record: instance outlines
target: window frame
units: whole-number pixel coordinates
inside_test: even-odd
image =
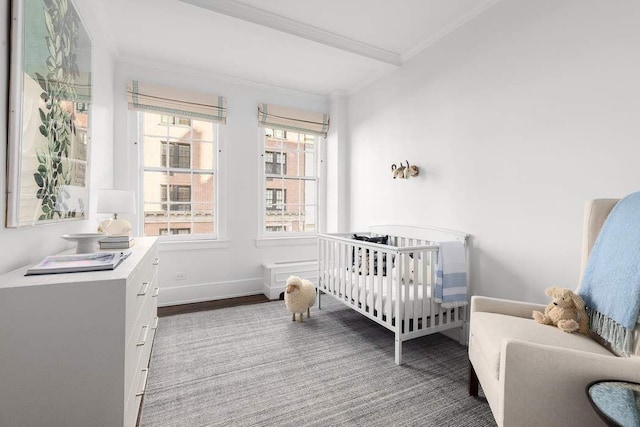
[[[266,168],[265,153],[269,151],[274,153],[274,157],[278,153],[286,150],[277,151],[270,147],[266,147],[266,138],[265,127],[259,125],[258,130],[258,149],[259,175],[258,180],[259,196],[258,235],[256,239],[256,246],[268,246],[272,244],[291,242],[297,241],[301,244],[311,243],[315,243],[315,238],[320,231],[323,223],[324,206],[321,203],[324,193],[324,177],[323,170],[324,146],[326,143],[326,138],[315,135],[314,152],[314,164],[315,174],[314,178],[304,177],[304,180],[314,180],[316,183],[316,195],[315,199],[316,213],[316,226],[314,231],[282,231],[278,232],[272,231],[267,232],[266,217],[267,212],[266,203],[266,181],[267,175],[275,175],[272,177],[277,178],[276,174],[266,174]],[[282,129],[284,139],[288,133],[287,129]],[[275,136],[277,128],[269,128],[274,129],[273,136]],[[296,133],[303,134],[303,132],[297,132]]]
[[[214,167],[213,171],[214,181],[212,202],[214,206],[213,215],[213,223],[214,233],[208,234],[176,234],[156,235],[161,242],[171,242],[176,244],[192,242],[201,242],[214,247],[227,247],[229,243],[226,236],[226,206],[221,205],[221,201],[226,201],[226,188],[225,155],[224,144],[226,137],[226,129],[225,124],[210,120],[214,127]],[[160,111],[147,110],[143,111],[129,111],[130,124],[130,134],[135,135],[134,154],[137,159],[138,171],[132,178],[133,182],[132,186],[137,189],[137,201],[139,214],[136,223],[137,235],[144,236],[144,176],[145,170],[153,172],[154,167],[144,167],[144,120],[143,116],[145,112],[162,115]],[[160,168],[171,173],[197,173],[200,169],[187,168],[189,169],[166,167]],[[163,141],[168,150],[170,138]],[[164,138],[164,135],[150,135],[159,138]],[[193,149],[189,149],[191,158],[193,156]],[[191,140],[197,142],[202,140],[191,138]],[[190,166],[193,165],[193,158],[190,159]],[[190,129],[192,118],[188,118],[190,122],[189,127]],[[174,126],[187,127],[182,125],[172,125]],[[190,196],[193,198],[193,188]],[[190,249],[190,245],[183,248]],[[196,119],[202,121],[208,120]]]

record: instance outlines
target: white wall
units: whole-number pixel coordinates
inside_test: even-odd
[[[5,228],[6,197],[0,198],[0,254],[0,273],[9,271],[24,265],[38,261],[45,256],[53,254],[72,246],[58,236],[69,233],[96,231],[97,223],[94,215],[96,203],[94,193],[97,188],[110,187],[112,183],[113,145],[112,141],[113,127],[112,113],[113,95],[113,61],[102,34],[96,29],[98,21],[85,0],[77,0],[76,4],[93,40],[92,51],[92,64],[93,98],[91,124],[90,173],[89,184],[91,189],[90,202],[90,215],[88,220],[76,221],[11,229]],[[0,6],[0,54],[2,58],[0,70],[0,134],[0,186],[5,192],[6,186],[7,111],[8,99],[9,35],[9,0]]]
[[[116,63],[115,92],[116,150],[117,173],[115,180],[117,187],[136,189],[138,176],[136,136],[130,130],[132,117],[128,113],[125,94],[126,82],[133,79],[226,96],[228,105],[228,118],[224,130],[224,157],[222,167],[226,174],[226,186],[221,208],[225,210],[227,243],[222,245],[211,242],[194,243],[183,245],[161,244],[160,283],[160,306],[263,293],[263,263],[299,261],[317,259],[317,251],[315,243],[301,245],[257,246],[259,219],[259,183],[261,158],[259,148],[257,121],[257,103],[264,102],[278,104],[309,110],[327,112],[329,108],[327,98],[262,85],[233,82],[185,67],[179,69],[168,66],[124,60]],[[176,279],[176,273],[186,273],[186,279]]]
[[[407,62],[399,70],[350,97],[348,114],[351,146],[351,229],[361,229],[369,224],[393,222],[434,225],[466,231],[472,235],[472,293],[545,302],[544,288],[556,285],[573,289],[578,283],[582,213],[585,200],[598,197],[621,197],[640,188],[638,160],[640,156],[640,57],[638,50],[640,35],[640,8],[635,0],[603,1],[504,0]],[[392,180],[390,164],[407,159],[422,168],[418,179]]]
[[[348,161],[349,156],[348,125],[348,99],[346,91],[335,91],[330,96],[330,128],[327,136],[326,159],[325,169],[327,178],[326,187],[326,225],[326,232],[331,233],[339,232],[341,233],[348,232],[349,208],[349,184]]]

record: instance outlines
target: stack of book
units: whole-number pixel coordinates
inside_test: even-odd
[[[122,249],[126,249],[132,247],[135,243],[134,239],[130,236],[119,236],[115,235],[113,236],[107,236],[103,238],[99,241],[100,249],[105,250]]]

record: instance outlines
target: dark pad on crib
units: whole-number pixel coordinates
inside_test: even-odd
[[[379,244],[388,245],[389,237],[388,235],[375,237],[353,234],[353,239],[367,242]],[[383,254],[383,266],[382,270],[383,276],[386,276],[386,254]],[[356,267],[355,247],[352,250],[352,266]],[[367,249],[365,253],[364,259],[364,263],[368,265],[369,250]],[[374,259],[374,270],[373,274],[376,275],[377,273],[377,256]],[[362,260],[359,260],[358,267],[358,271],[362,274]],[[374,250],[374,255],[376,253]]]

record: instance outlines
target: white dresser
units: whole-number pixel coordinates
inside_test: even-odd
[[[148,375],[148,365],[157,322],[158,268],[157,237],[138,237],[130,255],[115,270],[79,273],[24,276],[26,267],[0,276],[0,427],[21,426],[135,426]]]

